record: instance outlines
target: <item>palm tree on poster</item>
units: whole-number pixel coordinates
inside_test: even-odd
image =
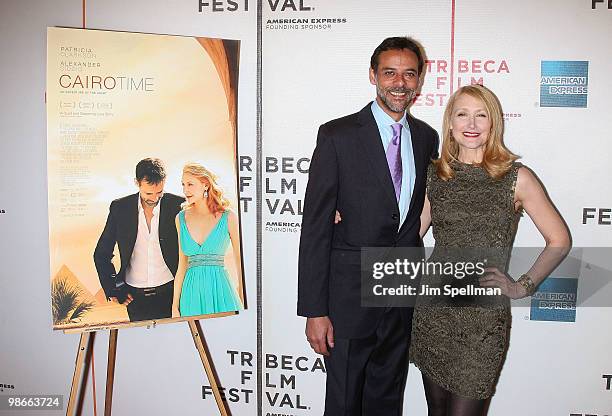
[[[54,325],[65,324],[80,318],[88,312],[94,306],[94,302],[82,301],[79,299],[82,294],[81,290],[70,285],[65,278],[63,279],[57,279],[53,280],[51,289],[52,297],[52,312]]]

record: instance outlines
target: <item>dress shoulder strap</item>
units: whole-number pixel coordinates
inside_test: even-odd
[[[186,228],[185,210],[180,210],[179,213],[179,222],[182,230],[185,226]]]
[[[508,176],[508,180],[510,184],[509,189],[509,196],[508,198],[511,204],[513,211],[514,209],[514,203],[518,173],[519,169],[524,166],[521,162],[514,161],[507,175]]]
[[[228,220],[229,211],[227,210],[222,213],[222,216],[220,220],[221,221],[225,224],[227,224]]]

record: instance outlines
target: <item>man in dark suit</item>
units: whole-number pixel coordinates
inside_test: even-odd
[[[146,158],[137,163],[135,182],[139,189],[138,193],[114,200],[111,204],[107,220],[94,252],[94,260],[101,285],[108,299],[126,305],[130,321],[170,318],[173,292],[173,282],[178,266],[178,243],[175,218],[184,199],[176,195],[163,192],[166,175],[162,161],[158,159]],[[119,248],[121,266],[118,274],[112,262],[115,245]]]
[[[424,73],[424,60],[421,46],[408,37],[387,38],[377,47],[371,58],[369,77],[377,92],[376,100],[354,114],[323,124],[319,129],[316,147],[312,157],[305,199],[300,245],[298,281],[298,315],[307,317],[306,336],[314,351],[324,355],[327,373],[325,415],[380,415],[389,416],[401,414],[403,391],[408,367],[407,358],[412,312],[411,308],[374,308],[361,306],[361,248],[366,247],[423,247],[419,234],[420,216],[424,202],[427,165],[437,155],[438,135],[430,126],[408,114],[406,110],[414,98]],[[334,224],[335,210],[340,212],[341,221]]]

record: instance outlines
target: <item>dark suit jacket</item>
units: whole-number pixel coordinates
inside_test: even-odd
[[[94,254],[94,260],[101,285],[107,297],[121,297],[125,295],[125,276],[126,271],[129,266],[137,235],[138,227],[138,215],[139,193],[113,200],[110,206],[109,213],[104,229],[98,241]],[[162,254],[166,264],[173,275],[175,275],[178,267],[178,241],[175,223],[175,218],[180,210],[180,205],[185,199],[173,194],[165,193],[161,199],[160,204],[159,238]],[[118,273],[111,261],[116,243],[119,249],[121,265]]]
[[[425,197],[426,169],[432,158],[437,156],[438,136],[435,130],[425,123],[408,115],[415,162],[416,176],[408,215],[398,232],[400,214],[380,134],[369,104],[359,112],[327,123],[319,128],[317,144],[312,157],[304,205],[299,254],[298,287],[298,315],[309,317],[329,316],[334,327],[334,334],[341,338],[359,338],[371,335],[385,308],[361,308],[361,281],[360,268],[362,247],[418,247],[423,245],[419,234],[421,213]],[[342,221],[334,226],[335,209],[341,213]]]

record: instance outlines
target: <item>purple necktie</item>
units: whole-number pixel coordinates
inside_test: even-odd
[[[402,180],[402,171],[401,148],[401,134],[402,124],[396,123],[391,125],[393,132],[393,136],[391,142],[390,142],[386,151],[386,156],[394,187],[397,200],[399,203]]]

